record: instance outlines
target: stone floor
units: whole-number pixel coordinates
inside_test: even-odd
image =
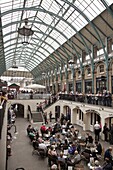
[[[12,157],[11,155],[8,159],[8,166],[7,170],[15,170],[17,168],[22,167],[26,170],[47,170],[48,168],[47,164],[47,160],[46,158],[44,159],[39,158],[37,155],[33,155],[32,157],[32,152],[33,148],[28,137],[26,133],[26,129],[29,123],[26,119],[21,118],[17,118],[16,123],[18,134],[16,136],[16,140],[13,132],[12,133],[14,138],[12,144]],[[104,148],[105,149],[109,147],[110,146],[109,143],[102,141],[101,140],[102,145]],[[40,127],[40,123],[33,125],[34,126],[38,128]],[[83,132],[81,127],[80,127],[76,127],[79,128],[81,135]],[[13,131],[13,129],[11,130]]]

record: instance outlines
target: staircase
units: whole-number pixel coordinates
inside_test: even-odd
[[[43,122],[43,116],[41,112],[32,112],[32,117],[33,123],[39,122]]]

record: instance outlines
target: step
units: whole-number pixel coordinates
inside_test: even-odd
[[[33,122],[43,122],[43,116],[41,112],[35,112],[37,113],[32,113],[32,116]]]

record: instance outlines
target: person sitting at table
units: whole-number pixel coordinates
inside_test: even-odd
[[[105,152],[104,157],[104,161],[107,157],[112,164],[113,166],[113,163],[112,158],[113,160],[112,153],[112,147],[109,147]]]
[[[29,137],[31,141],[31,143],[36,135],[35,132],[31,131],[30,133],[29,131]]]
[[[59,133],[57,134],[56,135],[56,142],[58,147],[62,146],[61,145],[62,140],[61,137],[60,133]]]
[[[54,164],[51,166],[51,170],[58,170],[58,168],[56,164]]]
[[[34,150],[37,150],[39,146],[39,142],[35,139],[37,138],[35,136],[32,142],[32,143]]]
[[[66,133],[66,124],[64,123],[61,127],[62,131],[62,135],[66,135],[67,131]]]
[[[76,140],[78,136],[79,132],[79,130],[75,128],[74,131],[73,136],[74,134],[75,140]]]
[[[103,154],[102,153],[102,147],[101,143],[100,143],[97,141],[95,141],[96,148],[98,156],[99,155]]]
[[[112,170],[112,165],[110,160],[108,159],[110,158],[105,158],[105,162],[103,163],[102,168],[104,170]]]
[[[57,140],[54,134],[52,137],[51,136],[49,140],[51,145],[55,142],[56,144]]]
[[[95,160],[94,165],[94,170],[102,170],[102,168],[98,160]]]
[[[55,147],[51,146],[48,151],[48,163],[51,168],[52,162],[55,164],[57,164],[58,156],[57,158],[57,153]]]
[[[76,149],[75,143],[72,143],[68,150],[68,153],[71,155],[73,155]]]
[[[69,119],[66,123],[66,132],[69,128],[71,124],[72,125],[71,121]]]
[[[64,143],[62,143],[63,150],[69,149],[68,148],[69,146],[69,142],[67,138],[65,138]]]
[[[64,135],[68,138],[71,138],[72,134],[71,130],[69,129],[68,129],[66,134]]]
[[[62,156],[64,156],[63,152],[60,152],[60,156],[58,156],[58,165],[59,169],[65,169],[66,167],[66,161],[64,157]]]
[[[51,135],[52,131],[52,127],[50,126],[48,127],[48,131],[49,137]]]
[[[93,138],[91,134],[87,133],[86,132],[87,137],[86,135],[86,144],[89,143],[93,144],[91,143],[93,143]]]
[[[86,147],[83,152],[90,154],[91,154],[90,146],[88,145],[86,145]]]
[[[42,143],[39,143],[38,150],[40,151],[41,150],[42,151],[43,149],[44,153],[43,151],[44,155],[47,155],[47,147],[45,143],[44,142],[43,140]]]
[[[42,123],[42,127],[41,125],[40,129],[42,136],[43,137],[46,132],[47,134],[47,129],[45,125],[45,124]]]
[[[79,162],[81,159],[80,155],[77,150],[75,150],[74,155],[72,157],[68,158],[67,162],[67,166],[75,166],[75,164],[79,163]]]
[[[30,132],[35,132],[35,130],[32,126],[31,123],[29,126],[28,124],[27,131],[28,137]]]
[[[91,148],[91,154],[94,159],[94,160],[98,160],[96,153],[96,149],[95,148]]]
[[[36,140],[40,143],[44,142],[43,141],[42,136],[43,135],[39,134],[39,138]]]
[[[90,146],[88,145],[87,144],[85,149],[81,154],[86,161],[89,162],[91,155],[90,157],[91,153]]]

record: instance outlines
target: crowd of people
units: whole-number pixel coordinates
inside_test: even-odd
[[[8,117],[7,132],[7,160],[9,156],[12,156],[12,150],[11,146],[12,142],[15,137],[13,136],[12,135],[11,127],[12,129],[13,125],[15,129],[14,130],[15,135],[17,132],[15,123],[16,115],[13,107],[11,106],[8,110]]]
[[[61,170],[59,169],[66,170],[70,167],[75,168],[73,167],[80,166],[82,163],[91,169],[100,170],[112,170],[113,161],[112,158],[112,149],[111,147],[107,148],[108,149],[104,151],[102,144],[99,141],[98,135],[96,131],[96,130],[100,130],[100,126],[97,121],[94,126],[95,134],[95,138],[89,133],[85,132],[81,134],[79,130],[80,129],[75,128],[77,127],[71,123],[70,120],[66,120],[62,115],[62,118],[57,120],[56,122],[52,124],[53,123],[45,124],[43,123],[38,130],[31,126],[30,124],[27,128],[27,133],[33,146],[33,154],[36,153],[40,156],[45,157],[43,158],[47,157],[48,161],[48,165],[51,170],[54,169]]]
[[[69,100],[78,102],[82,102],[90,104],[100,105],[105,106],[112,107],[112,94],[108,91],[104,90],[106,91],[103,91],[103,93],[99,92],[96,94],[94,94],[90,92],[88,94],[80,93],[76,92],[75,94],[71,93],[67,94],[61,93],[59,93],[59,98],[65,100]]]

